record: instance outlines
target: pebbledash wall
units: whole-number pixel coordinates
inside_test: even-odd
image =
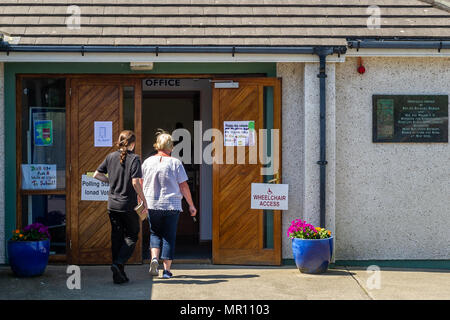
[[[381,266],[450,268],[450,180],[450,147],[448,143],[372,143],[372,94],[439,94],[450,95],[450,58],[408,58],[404,57],[392,58],[382,57],[364,58],[365,74],[356,73],[357,58],[347,57],[344,63],[327,63],[327,162],[327,226],[335,236],[335,249],[334,260],[335,264],[356,265],[377,264]],[[318,65],[314,63],[277,63],[277,76],[283,77],[283,151],[282,156],[283,182],[289,184],[289,210],[283,213],[283,258],[285,263],[292,263],[292,252],[285,233],[291,221],[296,218],[302,218],[314,224],[319,223],[319,168],[316,163],[319,158],[319,116]]]
[[[336,65],[336,234],[336,260],[389,260],[396,259],[417,260],[450,260],[450,143],[372,143],[372,94],[439,94],[450,95],[450,58],[364,58],[365,74],[359,75],[356,71],[357,59],[347,57],[346,62]]]

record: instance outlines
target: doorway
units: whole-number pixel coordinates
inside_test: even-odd
[[[190,150],[181,149],[176,146],[183,142],[184,137],[176,138],[175,144],[174,155],[182,161],[189,179],[188,182],[194,203],[198,211],[195,222],[189,213],[187,202],[183,198],[182,203],[183,211],[180,215],[178,223],[175,256],[176,261],[190,261],[194,260],[211,261],[212,257],[212,248],[211,239],[205,236],[205,229],[212,228],[207,222],[211,220],[212,214],[208,207],[202,205],[201,192],[204,186],[211,188],[211,182],[201,180],[205,169],[201,164],[195,163],[194,157],[195,153],[193,139],[195,135],[194,123],[202,120],[202,93],[201,88],[194,89],[195,85],[204,80],[183,79],[182,84],[179,80],[177,87],[161,87],[161,81],[158,87],[147,85],[158,83],[154,81],[144,80],[142,96],[142,153],[143,161],[156,153],[153,147],[158,129],[162,129],[172,134],[178,129],[183,129],[188,131],[191,138]],[[150,259],[149,239],[150,235],[149,225],[146,220],[142,227],[143,243],[142,252],[144,261]],[[166,83],[170,85],[171,81]],[[177,149],[181,150],[175,153]]]

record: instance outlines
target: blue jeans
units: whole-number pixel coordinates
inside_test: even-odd
[[[150,248],[157,248],[161,249],[160,259],[165,260],[173,260],[175,247],[176,235],[178,220],[180,212],[175,210],[155,210],[149,209],[149,213],[150,237]]]

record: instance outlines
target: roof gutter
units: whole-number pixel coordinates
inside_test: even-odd
[[[7,42],[0,41],[0,52],[74,52],[78,52],[84,55],[84,53],[153,53],[157,55],[161,53],[228,53],[232,55],[240,53],[255,54],[315,54],[315,47],[256,47],[234,46],[103,46],[81,45],[56,46],[34,45],[12,45]],[[335,47],[335,53],[341,54],[346,52],[346,46]]]
[[[353,49],[417,49],[436,49],[440,52],[441,49],[450,49],[450,41],[433,41],[425,40],[421,41],[417,40],[379,40],[366,39],[362,40],[352,40],[348,41],[348,48]]]

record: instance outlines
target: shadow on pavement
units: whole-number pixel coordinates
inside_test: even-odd
[[[158,278],[153,281],[154,284],[162,283],[173,284],[187,284],[185,285],[193,284],[200,285],[215,284],[229,281],[226,279],[236,279],[253,278],[257,278],[260,276],[254,274],[232,275],[214,274],[212,275],[191,275],[193,276],[188,275],[174,276],[170,279],[162,279]],[[203,279],[205,280],[198,280]]]

